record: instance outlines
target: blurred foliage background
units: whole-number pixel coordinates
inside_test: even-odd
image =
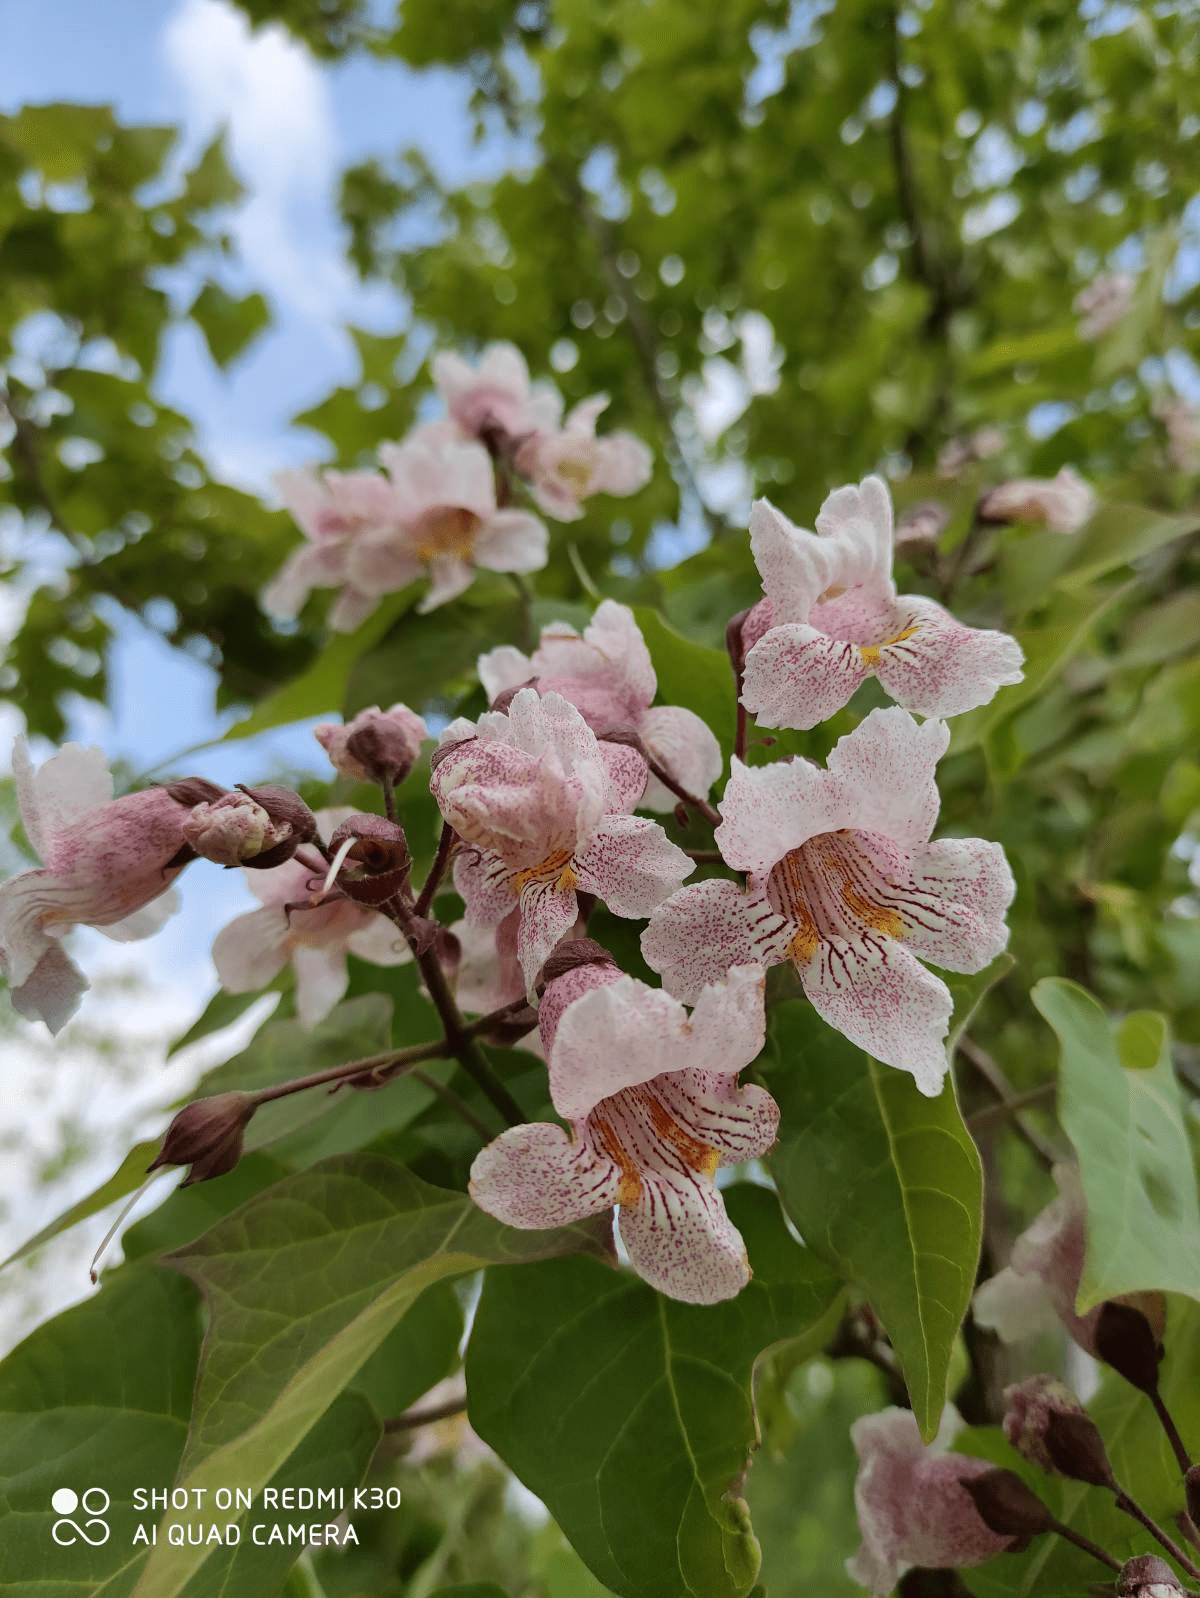
[[[1195,187],[1200,119],[1200,19],[1190,3],[1129,6],[1112,0],[732,1],[718,8],[673,0],[404,0],[239,0],[254,25],[282,23],[323,59],[364,52],[469,75],[478,139],[505,133],[521,154],[496,181],[449,189],[413,148],[349,167],[341,182],[346,251],[358,274],[400,290],[408,325],[392,337],[355,329],[360,376],[296,418],[329,462],[352,468],[426,412],[428,352],[509,338],[574,401],[601,389],[613,396],[609,419],[651,442],[658,462],[652,486],[630,501],[593,500],[583,521],[558,528],[532,619],[584,618],[597,589],[651,609],[696,643],[719,649],[727,617],[759,592],[743,529],[751,496],[764,493],[807,526],[828,488],[884,470],[901,509],[936,500],[946,523],[934,545],[908,545],[899,586],[936,594],[965,621],[1015,631],[1029,655],[1026,684],[958,721],[943,774],[943,831],[999,838],[1018,875],[1011,971],[986,997],[972,1030],[1014,1093],[1046,1082],[1058,1053],[1026,995],[1039,976],[1073,976],[1113,1011],[1148,1006],[1171,1016],[1184,1083],[1200,1087],[1200,910],[1188,871],[1200,806],[1199,402],[1200,210]],[[190,318],[220,364],[235,362],[271,317],[263,295],[224,287],[238,183],[219,142],[173,178],[171,127],[123,127],[102,107],[60,104],[0,117],[0,496],[19,516],[8,576],[23,605],[2,678],[33,732],[60,738],[67,691],[102,702],[113,604],[219,670],[222,704],[247,706],[251,729],[398,698],[442,714],[482,709],[473,660],[489,644],[522,641],[529,619],[502,580],[482,579],[455,604],[418,620],[403,594],[351,638],[323,650],[325,595],[316,595],[297,626],[272,626],[255,598],[297,537],[286,515],[213,477],[186,416],[155,395],[164,329]],[[359,1557],[322,1556],[291,1575],[293,1593],[426,1595],[449,1581],[495,1580],[529,1598],[585,1598],[601,1590],[552,1527],[534,1528],[496,1465],[446,1453],[414,1465],[400,1451],[405,1514]],[[770,1594],[855,1591],[840,1567],[853,1537],[848,1417],[884,1399],[867,1367],[819,1362],[762,1378],[764,1443],[749,1493],[772,1570]],[[1016,476],[1049,477],[1068,464],[1094,484],[1103,507],[1083,533],[981,525],[973,510],[985,489]],[[986,1267],[1050,1193],[1044,1170],[991,1119],[977,1133],[990,1183]],[[664,697],[728,718],[728,685],[679,654],[679,693],[664,682],[665,644],[656,653]],[[1126,313],[1097,337],[1083,336],[1075,298],[1104,273],[1128,277]],[[967,1118],[993,1103],[996,1083],[967,1063],[961,1084]],[[787,747],[818,755],[852,723],[838,719]],[[432,805],[419,799],[418,860],[436,836]],[[183,300],[169,285],[183,262],[204,285]],[[435,1177],[463,1158],[443,1148]]]

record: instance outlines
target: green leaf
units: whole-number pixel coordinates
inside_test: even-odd
[[[705,647],[685,638],[668,625],[656,611],[645,606],[636,606],[635,614],[649,651],[658,681],[658,702],[690,709],[709,725],[727,754],[732,748],[736,732],[736,706],[734,678],[728,656],[721,650]]]
[[[545,1258],[567,1250],[597,1249],[595,1228],[581,1226],[543,1233],[514,1233],[484,1214],[463,1194],[430,1187],[388,1160],[361,1156],[332,1160],[276,1185],[171,1260],[204,1290],[211,1315],[180,1483],[189,1488],[212,1488],[232,1482],[256,1490],[272,1478],[428,1286],[487,1264]],[[137,1588],[138,1598],[174,1598],[211,1556],[211,1547],[172,1547],[160,1537]]]
[[[840,1295],[835,1277],[787,1233],[775,1197],[767,1189],[744,1186],[725,1190],[729,1212],[745,1237],[755,1277],[735,1300],[714,1306],[691,1307],[661,1296],[627,1272],[612,1272],[593,1260],[567,1258],[508,1272],[487,1273],[466,1358],[471,1425],[547,1505],[576,1550],[599,1579],[623,1598],[658,1598],[667,1593],[707,1598],[742,1598],[758,1578],[759,1552],[739,1488],[756,1432],[751,1391],[752,1368],[763,1349],[784,1339],[804,1338],[813,1352],[828,1334]]]
[[[981,1240],[982,1176],[978,1152],[961,1118],[950,1076],[936,1100],[921,1095],[909,1075],[877,1063],[824,1025],[806,1003],[795,1001],[773,1011],[764,1076],[781,1109],[781,1138],[770,1161],[784,1206],[813,1250],[864,1292],[887,1329],[901,1363],[917,1419],[927,1440],[935,1435],[946,1397],[951,1355],[974,1285]]]
[[[55,1237],[133,1193],[146,1181],[148,1166],[159,1149],[159,1140],[146,1140],[133,1146],[112,1176],[45,1226],[0,1264],[0,1270],[26,1257]]]
[[[131,1541],[138,1524],[156,1518],[134,1508],[134,1489],[170,1485],[183,1449],[200,1339],[197,1293],[192,1285],[173,1273],[140,1265],[121,1269],[100,1293],[37,1329],[0,1366],[0,1501],[6,1509],[4,1537],[0,1539],[0,1589],[40,1598],[59,1598],[73,1587],[115,1598],[128,1594],[144,1551]],[[96,1549],[81,1542],[62,1548],[52,1538],[52,1493],[67,1487],[79,1495],[96,1486],[109,1495],[109,1539]]]
[[[168,1058],[202,1038],[229,1027],[266,992],[275,991],[285,979],[282,974],[268,988],[234,995],[219,987],[202,1013],[192,1025],[172,1043],[168,1052]]]
[[[242,352],[271,319],[266,300],[260,292],[253,292],[239,299],[230,295],[216,283],[210,282],[199,292],[188,313],[200,328],[215,362],[223,368]]]
[[[509,1598],[504,1590],[494,1583],[486,1582],[471,1582],[438,1588],[429,1598]]]
[[[334,714],[341,710],[350,673],[358,659],[373,647],[411,603],[411,597],[406,590],[386,598],[376,611],[352,633],[334,635],[313,664],[300,676],[260,702],[250,715],[230,728],[223,741],[228,742],[254,735],[264,730],[324,714]]]
[[[1060,578],[1061,586],[1068,589],[1082,588],[1107,572],[1131,563],[1178,539],[1194,534],[1200,527],[1195,515],[1167,515],[1143,506],[1111,504],[1101,508],[1080,536],[1074,556]]]
[[[1179,1292],[1200,1299],[1200,1222],[1195,1173],[1171,1056],[1167,1023],[1158,1013],[1135,1012],[1113,1026],[1097,1001],[1078,984],[1047,977],[1032,989],[1033,1003],[1055,1031],[1061,1044],[1059,1118],[1077,1153],[1088,1210],[1088,1250],[1078,1301],[1081,1314],[1108,1297],[1144,1290]]]

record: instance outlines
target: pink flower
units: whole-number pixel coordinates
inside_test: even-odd
[[[115,941],[134,941],[155,932],[176,907],[176,897],[166,891],[192,853],[173,863],[184,846],[183,825],[190,810],[159,786],[113,799],[113,783],[102,751],[70,743],[34,772],[23,735],[14,745],[13,764],[17,796],[26,835],[44,862],[44,868],[24,872],[0,886],[0,960],[10,985],[13,1006],[24,1016],[41,1019],[56,1034],[76,1011],[87,981],[62,948],[61,941],[75,925],[93,926]]]
[[[384,713],[377,705],[363,710],[347,724],[321,723],[312,731],[338,774],[363,782],[380,782],[384,776],[396,784],[404,780],[419,755],[422,743],[429,735],[423,718],[399,702]]]
[[[1125,271],[1099,275],[1075,297],[1072,308],[1082,317],[1078,329],[1080,338],[1092,340],[1102,335],[1123,320],[1131,308],[1137,284],[1137,278]]]
[[[875,710],[830,752],[826,770],[800,758],[751,769],[734,760],[715,837],[726,863],[749,874],[746,890],[731,881],[712,879],[684,887],[656,909],[641,939],[644,957],[670,990],[686,1001],[735,964],[793,962],[809,1000],[826,1021],[878,1060],[912,1073],[922,1093],[937,1096],[947,1068],[944,1041],[953,1004],[948,989],[920,961],[963,972],[980,971],[1007,945],[1004,915],[1015,887],[1000,845],[977,839],[929,840],[940,807],[934,769],[949,740],[945,722],[918,723],[902,709]]]
[[[996,1332],[1005,1341],[1016,1341],[1047,1329],[1057,1318],[1080,1347],[1095,1356],[1095,1329],[1101,1305],[1081,1317],[1074,1311],[1086,1254],[1086,1207],[1077,1167],[1064,1163],[1055,1166],[1053,1174],[1059,1194],[1014,1243],[1009,1264],[976,1290],[973,1309],[977,1323]]]
[[[706,724],[690,710],[674,706],[651,707],[658,686],[650,656],[631,609],[608,599],[601,604],[582,636],[564,622],[543,628],[538,649],[529,657],[511,646],[501,646],[480,657],[477,671],[490,700],[503,692],[532,682],[542,693],[557,692],[575,706],[598,737],[623,726],[635,731],[651,757],[667,769],[689,793],[703,798],[720,775],[723,763],[718,742]],[[652,775],[640,802],[645,809],[672,812],[678,798]]]
[[[285,821],[276,821],[248,792],[225,793],[214,801],[197,803],[183,820],[183,839],[196,855],[227,867],[232,867],[265,855],[262,865],[269,868],[294,851],[296,844],[291,826]]]
[[[1200,468],[1200,413],[1194,405],[1176,395],[1156,402],[1153,415],[1163,424],[1168,440],[1168,456],[1172,465],[1181,472],[1195,474]]]
[[[737,969],[701,995],[690,1018],[681,1003],[608,965],[591,965],[551,981],[542,1002],[542,1030],[554,1107],[570,1124],[570,1132],[547,1122],[511,1128],[480,1153],[472,1166],[470,1192],[481,1208],[512,1226],[529,1229],[556,1227],[620,1205],[619,1232],[635,1271],[660,1292],[689,1303],[711,1303],[735,1296],[751,1275],[742,1239],[729,1221],[713,1178],[718,1167],[762,1156],[775,1141],[779,1111],[768,1093],[756,1086],[737,1087],[737,1072],[756,1057],[764,1044],[763,972],[755,967]]]
[[[928,1447],[923,1443],[912,1411],[896,1407],[858,1419],[850,1429],[860,1463],[854,1498],[864,1545],[845,1567],[852,1578],[878,1598],[887,1598],[908,1568],[949,1569],[977,1565],[1010,1548],[1013,1540],[987,1528],[962,1484],[996,1469],[991,1461],[947,1452],[944,1437],[958,1428],[959,1416],[948,1406],[938,1441]]]
[[[390,966],[407,962],[411,956],[396,926],[382,914],[352,901],[335,890],[323,896],[320,891],[322,876],[315,860],[308,864],[296,857],[277,868],[245,872],[246,883],[263,907],[237,917],[219,933],[211,950],[221,984],[227,992],[242,993],[266,987],[290,959],[295,971],[297,1013],[305,1026],[313,1027],[333,1009],[348,987],[347,952],[377,965]],[[354,811],[342,808],[316,812],[321,834],[327,840],[335,827]]]
[[[654,458],[647,446],[633,435],[622,430],[597,439],[595,432],[596,419],[609,403],[607,395],[596,395],[577,404],[568,414],[561,430],[537,433],[517,451],[516,468],[529,479],[534,499],[545,514],[564,522],[582,517],[581,500],[599,492],[627,497],[649,482]]]
[[[331,629],[341,632],[352,632],[378,604],[378,593],[358,587],[349,578],[349,557],[356,540],[368,530],[386,535],[398,525],[399,511],[392,485],[380,473],[326,471],[319,476],[311,469],[280,472],[275,480],[288,508],[309,541],[294,552],[260,597],[266,611],[289,620],[299,613],[313,588],[332,587],[343,589],[327,616]]]
[[[444,400],[450,417],[466,434],[478,437],[496,433],[517,441],[530,434],[556,431],[562,414],[562,397],[551,383],[531,385],[527,363],[519,350],[509,342],[488,343],[477,367],[456,354],[447,352],[436,355],[431,363],[434,382]]]
[[[869,477],[857,487],[842,487],[827,497],[818,514],[815,533],[794,527],[768,500],[756,501],[750,519],[751,546],[764,585],[766,614],[756,619],[762,634],[747,655],[742,700],[764,726],[809,729],[835,714],[867,677],[876,676],[889,697],[923,717],[955,715],[990,701],[1000,686],[1021,681],[1022,651],[1014,639],[1001,632],[964,627],[931,598],[897,595],[892,575],[893,532],[890,496],[881,478]]]
[[[394,524],[375,526],[356,539],[349,553],[349,572],[356,587],[377,597],[399,590],[428,571],[432,584],[417,609],[425,613],[451,600],[472,583],[475,567],[504,572],[531,572],[546,565],[549,535],[542,521],[524,510],[498,509],[493,466],[487,450],[480,443],[454,438],[446,427],[434,424],[414,431],[402,444],[383,444],[378,453],[389,474],[399,513]]]
[[[530,993],[544,960],[575,922],[578,913],[577,890],[597,894],[615,915],[644,917],[692,871],[693,863],[653,821],[620,813],[635,804],[646,775],[642,760],[636,790],[630,789],[630,750],[599,743],[579,712],[558,694],[524,689],[515,695],[506,713],[487,712],[476,724],[460,720],[446,729],[431,778],[431,788],[444,818],[472,848],[457,852],[454,882],[466,905],[467,919],[478,926],[496,926],[519,906],[518,954]]]
[[[993,456],[1004,447],[1003,434],[996,427],[986,426],[966,437],[953,439],[943,446],[937,458],[937,472],[939,477],[950,479],[971,463]]]
[[[988,492],[979,502],[978,515],[984,521],[1006,523],[1019,521],[1043,524],[1054,531],[1067,534],[1076,532],[1091,519],[1098,505],[1097,497],[1091,486],[1071,466],[1063,466],[1054,479],[1022,479],[1006,482]]]

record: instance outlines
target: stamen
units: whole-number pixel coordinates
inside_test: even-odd
[[[333,885],[340,869],[351,849],[358,840],[352,834],[344,840],[331,862],[320,891],[323,894],[328,892]]]

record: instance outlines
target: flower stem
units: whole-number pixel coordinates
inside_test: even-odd
[[[378,1085],[423,1061],[446,1057],[449,1052],[444,1038],[433,1042],[400,1050],[392,1050],[313,1073],[254,1093],[256,1107],[319,1086],[353,1080],[360,1077],[372,1079],[372,1085]]]
[[[669,769],[661,764],[647,751],[642,749],[651,773],[686,805],[694,809],[715,826],[721,822],[720,812],[706,800],[692,794],[670,773]]]
[[[414,906],[414,913],[420,917],[427,914],[438,887],[443,877],[456,841],[456,834],[448,822],[444,821],[436,853],[429,872]]]
[[[1156,1387],[1149,1395],[1154,1409],[1182,1472],[1186,1475],[1192,1466],[1192,1461],[1160,1391]]]
[[[1053,1532],[1091,1555],[1109,1568],[1119,1572],[1122,1568],[1121,1564],[1105,1550],[1096,1543],[1061,1522],[1057,1522],[1053,1528]]]
[[[397,813],[393,780],[390,774],[385,771],[379,776],[379,782],[382,790],[385,813],[388,820],[394,823],[397,821]]]
[[[410,1073],[413,1080],[417,1081],[445,1103],[467,1124],[477,1133],[485,1144],[490,1143],[493,1138],[493,1131],[470,1107],[457,1093],[428,1073],[419,1069],[413,1069]]]
[[[1123,1490],[1118,1490],[1115,1496],[1116,1506],[1139,1522],[1191,1577],[1200,1579],[1200,1567],[1190,1560],[1176,1542]]]

